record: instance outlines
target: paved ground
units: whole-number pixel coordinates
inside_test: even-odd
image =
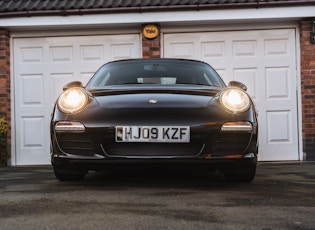
[[[60,182],[55,179],[50,166],[36,167],[18,167],[0,168],[0,229],[126,229],[247,229],[306,229],[315,229],[315,163],[293,164],[259,164],[256,178],[251,184],[226,183],[221,175],[207,173],[200,171],[183,170],[179,171],[168,169],[144,171],[140,170],[136,171],[117,170],[110,173],[90,173],[84,182]]]

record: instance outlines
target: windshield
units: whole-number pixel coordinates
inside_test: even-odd
[[[88,84],[86,88],[95,89],[101,89],[110,86],[133,84],[139,85],[139,86],[148,84],[159,85],[199,85],[217,87],[225,87],[224,83],[214,69],[210,66],[202,62],[170,59],[138,59],[134,60],[111,62],[101,67],[95,74]]]

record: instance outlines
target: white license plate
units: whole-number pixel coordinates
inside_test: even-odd
[[[116,142],[155,142],[176,143],[190,143],[190,126],[116,126]]]

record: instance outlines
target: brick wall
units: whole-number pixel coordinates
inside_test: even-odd
[[[142,38],[142,57],[145,58],[159,58],[161,53],[160,50],[161,50],[160,41],[160,33],[157,37],[153,39],[146,39],[143,35]]]
[[[5,116],[10,126],[11,115],[10,104],[10,36],[9,31],[0,28],[0,115],[1,115]],[[9,147],[11,143],[11,131],[9,130],[7,143],[8,143]]]
[[[310,20],[302,20],[300,27],[301,51],[301,70],[302,104],[302,115],[303,123],[302,127],[303,137],[303,150],[306,154],[306,160],[315,160],[315,44],[310,44],[310,33],[311,31]]]

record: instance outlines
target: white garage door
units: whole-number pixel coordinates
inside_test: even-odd
[[[299,160],[298,135],[297,102],[296,87],[296,66],[295,29],[280,29],[276,30],[266,30],[222,32],[192,33],[164,34],[164,57],[186,58],[190,58],[202,60],[212,65],[224,79],[226,83],[232,80],[237,80],[245,83],[248,87],[248,91],[254,99],[259,112],[259,140],[260,144],[259,153],[259,160],[264,161],[295,160]]]
[[[62,91],[62,86],[68,82],[75,80],[81,80],[84,84],[100,66],[109,61],[128,58],[140,58],[140,37],[138,33],[134,35],[116,35],[94,36],[58,37],[30,38],[15,38],[13,42],[14,48],[14,66],[15,132],[15,155],[12,164],[17,165],[25,165],[46,164],[50,164],[50,151],[49,124],[53,105],[58,96]]]

